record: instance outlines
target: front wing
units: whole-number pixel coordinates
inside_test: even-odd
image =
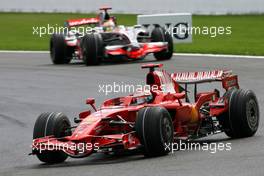
[[[159,52],[167,49],[168,43],[166,42],[151,42],[149,43],[139,43],[139,45],[138,46],[130,44],[128,45],[121,45],[107,46],[105,47],[105,51],[107,55],[119,56],[121,55],[126,56],[130,58],[137,59],[144,57],[148,54],[151,53]]]

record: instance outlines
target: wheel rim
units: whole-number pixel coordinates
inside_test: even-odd
[[[247,121],[249,126],[252,130],[256,130],[258,125],[258,110],[256,101],[254,99],[250,99],[247,103],[246,105],[246,109]]]
[[[172,130],[173,130],[169,119],[166,117],[167,118],[163,118],[162,123],[162,135],[164,143],[170,143],[172,139]]]

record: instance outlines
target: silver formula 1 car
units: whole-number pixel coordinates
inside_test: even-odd
[[[95,65],[100,64],[101,61],[109,59],[118,59],[123,58],[136,60],[144,58],[148,53],[154,53],[154,57],[158,60],[166,60],[171,58],[173,53],[173,41],[171,35],[163,28],[157,25],[155,27],[151,32],[141,25],[137,25],[128,27],[116,24],[116,17],[110,16],[107,11],[111,8],[104,7],[99,10],[103,11],[95,18],[84,18],[72,20],[67,20],[65,24],[67,29],[66,32],[58,34],[52,34],[50,42],[50,51],[52,62],[55,64],[67,64],[73,59],[83,60],[86,65]],[[84,32],[80,32],[77,27],[83,27],[88,26]]]

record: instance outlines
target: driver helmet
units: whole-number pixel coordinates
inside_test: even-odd
[[[153,96],[151,92],[149,91],[138,91],[134,93],[133,96],[134,100],[136,100],[136,103],[139,104],[146,102],[148,103],[152,101],[153,100]]]

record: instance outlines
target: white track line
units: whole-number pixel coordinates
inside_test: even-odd
[[[49,51],[31,51],[17,50],[19,51],[15,50],[0,50],[0,53],[21,53],[32,54],[30,53],[34,54],[34,53],[38,54],[42,54],[49,53]]]
[[[264,59],[264,56],[259,56],[243,55],[235,55],[219,54],[208,54],[192,53],[175,53],[172,55],[177,56],[190,56],[205,57],[218,57],[233,58],[248,58],[257,59],[255,58],[260,59]]]
[[[192,56],[203,57],[217,57],[234,58],[245,58],[260,59],[264,59],[264,56],[259,56],[243,55],[235,55],[219,54],[208,54],[192,53],[175,53],[172,55],[177,56],[190,56],[194,57]],[[31,53],[34,54],[45,54],[50,52],[48,51],[25,51],[21,50],[17,51],[13,50],[0,50],[0,53],[20,53],[24,54],[22,53],[31,54]]]

